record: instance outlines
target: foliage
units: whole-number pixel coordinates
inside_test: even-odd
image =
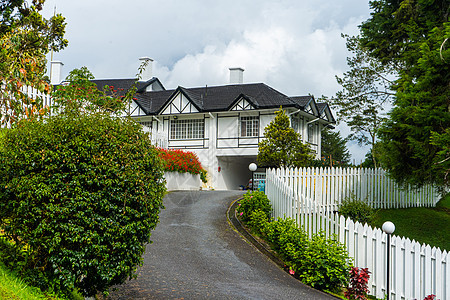
[[[243,199],[240,200],[239,205],[237,211],[241,217],[244,222],[250,220],[251,213],[259,210],[260,211],[264,212],[268,220],[272,211],[272,207],[269,200],[263,191],[249,191],[243,195]]]
[[[322,290],[339,291],[341,287],[347,285],[350,267],[349,258],[344,246],[332,238],[327,239],[322,232],[314,235],[310,241],[306,232],[298,227],[294,219],[279,219],[262,225],[260,219],[252,223],[261,228],[257,229],[253,228],[254,231],[259,230],[271,245],[273,249],[279,253],[290,270],[290,274],[298,277],[301,281],[318,289]],[[246,224],[252,224],[251,221]]]
[[[308,145],[303,143],[301,139],[301,135],[294,130],[290,125],[289,118],[281,108],[276,113],[276,117],[264,130],[264,137],[266,138],[259,143],[259,151],[257,157],[258,165],[268,167],[302,167],[307,165],[313,158],[312,151]]]
[[[370,224],[374,216],[375,212],[366,202],[366,200],[361,200],[357,199],[353,193],[351,196],[344,199],[341,203],[339,207],[339,214],[343,215],[346,218],[350,218],[352,221],[361,223],[362,224],[366,223]]]
[[[336,76],[337,82],[343,89],[337,93],[330,101],[332,106],[336,111],[338,118],[347,123],[352,132],[349,136],[349,139],[355,140],[361,145],[375,145],[380,127],[385,118],[387,104],[391,101],[394,94],[392,90],[393,78],[395,74],[395,70],[388,65],[380,63],[378,60],[369,56],[366,49],[361,43],[358,37],[351,37],[347,35],[343,35],[347,40],[347,49],[352,52],[354,56],[347,59],[347,63],[350,69],[349,71],[345,72],[342,78]],[[375,158],[374,165],[377,165]]]
[[[130,97],[129,92],[119,89],[115,89],[114,86],[105,86],[102,90],[98,89],[97,85],[91,81],[94,77],[92,73],[85,67],[72,70],[66,78],[65,83],[56,87],[56,91],[52,94],[53,106],[52,108],[55,113],[66,113],[79,114],[100,112],[113,113],[120,116],[125,115],[127,104]]]
[[[327,239],[324,234],[322,232],[313,235],[306,248],[302,257],[298,260],[298,264],[294,266],[294,271],[298,274],[300,279],[305,283],[315,288],[322,290],[329,290],[335,292],[339,290],[348,283],[350,267],[348,255],[344,245],[340,244],[336,239],[336,237]]]
[[[350,158],[351,156],[348,150],[346,144],[349,138],[341,138],[340,132],[332,131],[327,128],[322,130],[321,137],[321,154],[322,158],[320,161],[316,162],[314,166],[323,167],[329,166],[332,167],[345,167],[350,165]]]
[[[200,174],[200,178],[204,183],[208,182],[206,177],[207,173],[203,168],[196,154],[192,152],[175,149],[165,149],[159,148],[158,151],[163,164],[164,171],[196,174]]]
[[[358,300],[366,300],[369,291],[368,287],[368,283],[370,276],[370,272],[368,268],[364,268],[352,267],[350,271],[350,283],[345,292],[345,296],[347,299]]]
[[[46,114],[40,97],[32,99],[21,89],[26,86],[32,87],[44,93],[50,93],[50,86],[44,79],[46,68],[46,54],[51,50],[58,51],[67,46],[67,42],[64,38],[65,26],[64,17],[58,14],[48,20],[42,17],[40,13],[44,0],[33,0],[30,6],[25,0],[10,0],[1,2],[0,25],[0,83],[0,125],[13,124],[23,117],[29,118]]]
[[[429,182],[443,186],[449,185],[447,173],[450,167],[450,162],[447,143],[436,142],[448,140],[450,121],[450,63],[450,48],[445,46],[445,42],[450,36],[450,24],[448,20],[448,1],[440,0],[392,1],[376,0],[369,2],[373,12],[368,20],[361,25],[361,36],[359,41],[366,50],[367,55],[377,60],[382,64],[395,66],[398,77],[392,87],[395,92],[394,107],[389,115],[389,121],[380,129],[380,138],[383,143],[383,162],[396,182],[420,186]]]
[[[261,210],[257,210],[255,211],[251,211],[250,214],[247,224],[252,230],[254,232],[259,235],[263,234],[265,231],[265,227],[267,223],[269,220],[267,214]]]
[[[48,118],[43,122],[36,120],[22,120],[15,129],[8,130],[1,139],[0,160],[0,225],[8,239],[14,241],[17,255],[25,256],[19,271],[44,290],[54,285],[53,289],[66,292],[76,288],[85,296],[93,295],[98,291],[105,291],[112,285],[122,283],[134,274],[136,268],[142,261],[142,255],[150,238],[150,232],[157,224],[165,190],[162,167],[157,151],[150,143],[148,136],[140,130],[140,126],[132,121],[99,114],[74,116],[62,114]]]

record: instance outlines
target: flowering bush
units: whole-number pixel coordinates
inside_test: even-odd
[[[252,213],[259,210],[265,214],[267,222],[269,220],[272,209],[270,202],[264,192],[260,191],[249,191],[244,195],[242,200],[240,200],[240,204],[237,209],[238,213],[240,213],[241,219],[245,222],[249,221]]]
[[[164,171],[172,172],[189,173],[196,175],[196,174],[200,174],[200,179],[205,183],[207,182],[206,175],[206,170],[204,170],[196,154],[192,152],[175,149],[173,150],[169,149],[165,149],[159,148],[159,157],[162,159]]]

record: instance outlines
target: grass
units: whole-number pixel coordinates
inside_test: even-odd
[[[41,293],[39,289],[29,286],[22,280],[4,266],[3,263],[0,263],[0,299],[12,299],[16,300],[23,299],[31,299],[29,300],[38,299],[57,299],[48,297]]]
[[[380,228],[385,221],[390,221],[394,223],[396,228],[395,229],[394,235],[407,237],[418,242],[428,244],[432,247],[434,246],[446,251],[450,251],[450,231],[447,229],[450,228],[450,192],[433,208],[420,208],[392,209],[378,210],[373,221],[371,224]]]
[[[0,241],[1,245],[0,246],[0,299],[26,300],[31,299],[61,300],[65,299],[76,300],[84,300],[84,297],[75,290],[65,297],[61,298],[56,296],[50,292],[44,293],[38,288],[30,285],[13,270],[5,266],[6,259],[10,256],[8,254],[10,250],[7,246],[9,242],[4,239]],[[0,238],[2,235],[2,231],[0,228]]]

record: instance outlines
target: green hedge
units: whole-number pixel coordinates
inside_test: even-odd
[[[261,235],[280,256],[289,269],[291,274],[297,277],[304,283],[321,290],[326,290],[334,292],[340,292],[343,287],[347,286],[349,279],[349,274],[351,267],[351,261],[344,246],[335,240],[335,236],[327,239],[323,233],[314,234],[310,240],[308,234],[296,224],[295,220],[289,218],[285,219],[271,220],[266,212],[270,206],[270,202],[262,192],[258,192],[258,197],[252,196],[256,192],[245,194],[240,201],[237,209],[238,215],[250,228],[254,232]]]
[[[121,283],[134,274],[136,268],[142,261],[142,255],[150,238],[150,232],[157,225],[165,188],[162,167],[157,151],[150,143],[148,136],[141,131],[139,125],[129,120],[100,115],[69,116],[65,114],[48,118],[44,122],[23,120],[16,128],[9,130],[0,137],[0,215],[0,225],[8,239],[14,241],[16,256],[21,256],[19,267],[20,272],[44,290],[50,287],[63,292],[77,288],[86,296],[94,295],[98,291],[106,291],[110,286]]]

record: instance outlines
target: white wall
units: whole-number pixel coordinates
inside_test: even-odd
[[[202,185],[199,174],[195,175],[189,173],[169,172],[164,172],[164,176],[166,180],[166,187],[168,191],[175,190],[199,190]]]

